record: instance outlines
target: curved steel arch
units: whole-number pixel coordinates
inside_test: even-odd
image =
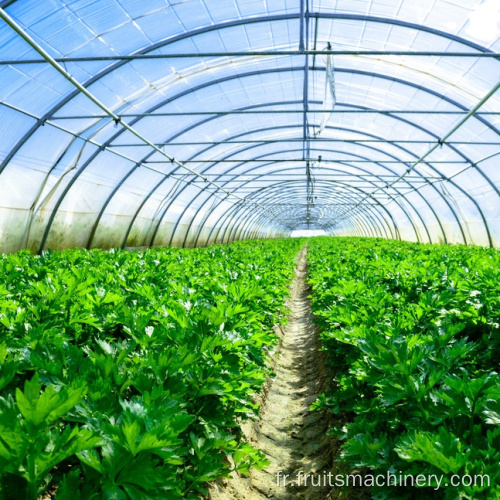
[[[438,97],[447,101],[463,110],[466,110],[463,106],[448,98],[430,89],[402,80],[389,77],[385,75],[379,75],[374,73],[357,70],[346,70],[341,68],[335,71],[345,71],[349,73],[360,74],[367,76],[373,76],[408,85],[417,88],[422,89]],[[66,190],[56,204],[53,214],[57,211],[60,205],[61,199],[65,196],[76,179],[79,175],[95,158],[100,152],[110,145],[110,143],[124,131],[123,129],[116,134],[111,137],[106,143],[96,150],[96,151],[78,171],[73,177],[68,185]],[[163,102],[161,105],[163,106],[182,96],[197,90],[200,90],[200,87],[204,88],[208,85],[202,85],[194,88],[183,92],[174,97],[171,97]],[[232,76],[210,82],[210,85],[218,83],[221,83],[221,81],[226,81],[235,78],[240,78],[244,76],[253,76],[256,72],[251,72],[243,75]],[[415,127],[418,126],[408,120],[388,114],[385,116],[390,116],[395,119],[400,119],[405,122]],[[297,71],[297,68],[287,68],[289,69],[271,70],[267,70],[265,71],[271,73],[278,71]],[[498,134],[498,131],[491,125],[487,125],[489,123],[482,117],[475,116],[478,120],[486,122],[484,124],[490,127]],[[487,182],[495,189],[495,186],[491,183],[490,179],[486,176],[479,170]],[[138,168],[139,164],[137,162],[136,165],[130,170],[125,179],[132,174],[132,171]],[[50,226],[53,220],[52,213],[47,226],[50,230]],[[41,249],[43,249],[44,243],[45,245],[46,236],[44,233],[44,237],[42,241]],[[451,148],[458,154],[463,157],[465,156],[460,152],[454,148]],[[482,216],[482,212],[475,201],[473,202],[478,210]],[[131,121],[131,124],[134,124],[142,118],[137,118]],[[426,133],[429,133],[429,135],[434,135],[438,140],[439,138],[438,136],[424,129]],[[159,107],[160,105],[157,105],[149,111],[153,111]],[[490,245],[492,244],[488,228],[487,232],[490,240]],[[433,169],[443,175],[438,169],[434,168]],[[146,158],[154,154],[154,151],[146,157]],[[473,164],[469,159],[466,160]],[[104,203],[107,205],[108,200]],[[500,196],[500,192],[496,191]],[[483,217],[483,221],[485,221],[484,216]],[[261,75],[264,72],[260,72]],[[144,159],[141,161],[145,161]],[[102,214],[98,217],[102,216]],[[93,233],[91,236],[93,237]],[[451,147],[450,145],[447,146]]]
[[[365,207],[364,214],[368,220],[364,219],[360,215],[361,222],[367,226],[373,234],[380,234],[382,237],[382,229],[385,224],[379,225],[373,220],[379,218],[380,214],[373,209],[373,214],[370,209]],[[293,200],[297,194],[302,195],[304,194],[304,190],[301,185],[301,181],[297,181],[297,189],[293,190],[289,189],[281,194],[280,201],[284,201]],[[281,183],[262,189],[261,193],[251,193],[254,194],[263,194],[263,196],[258,198],[260,201],[265,202],[271,197],[275,195],[277,189],[281,189]],[[342,199],[343,200],[348,200],[348,193],[341,192],[342,196],[334,189],[327,189],[324,185],[318,188],[323,191],[326,196],[332,195]],[[319,224],[323,229],[326,225]],[[356,216],[358,214],[349,214],[352,216]],[[287,211],[283,207],[282,212]],[[351,185],[346,187],[352,189]],[[377,218],[373,215],[377,213]],[[384,220],[386,226],[388,222]],[[328,220],[324,222],[327,224]]]
[[[311,17],[326,18],[352,18],[352,15],[339,15],[333,14],[329,15],[317,14],[312,13],[308,15]],[[405,27],[410,27],[408,23],[391,19],[392,20],[387,20],[388,23],[393,24],[399,24],[407,26]],[[240,23],[245,24],[249,22],[255,22],[252,20],[239,20]],[[416,25],[411,27],[419,30],[423,30],[423,26]],[[443,33],[441,34],[451,39],[455,36]],[[468,45],[473,46],[468,40],[464,40]],[[436,34],[440,34],[433,30],[424,30],[426,31],[430,31]],[[184,33],[178,36],[187,36],[189,33]],[[367,20],[366,16],[362,16],[362,20],[366,21]],[[484,174],[480,171],[484,178],[489,179]],[[9,5],[14,2],[8,2],[4,5]],[[265,22],[269,20],[267,15],[267,18],[263,19]],[[218,28],[212,27],[211,26],[209,30],[216,29]],[[478,51],[482,49],[481,47],[478,47]],[[378,19],[375,21],[380,22],[380,20]],[[189,36],[193,36],[192,32]],[[358,17],[361,19],[361,16],[355,16]],[[296,14],[295,17],[299,17]],[[284,16],[278,16],[282,18]],[[369,19],[373,21],[375,19]],[[172,41],[168,42],[172,44]],[[484,51],[488,51],[485,48]]]
[[[346,70],[347,72],[366,75],[367,76],[376,76],[400,83],[415,87],[416,88],[424,90],[436,96],[465,111],[466,109],[460,104],[432,90],[425,87],[419,86],[407,81],[391,78],[385,75],[380,75],[368,72]],[[453,146],[448,144],[447,146],[449,147],[456,153],[467,161],[476,168],[486,181],[497,193],[500,197],[500,192],[496,186],[491,181],[487,175],[473,162],[463,153]],[[453,182],[453,185],[462,192],[465,196],[469,198],[476,207],[482,218],[485,226],[490,244],[492,247],[492,242],[486,220],[479,206],[465,191],[460,188]],[[391,114],[387,114],[384,116],[389,116],[394,119],[398,119],[431,135],[439,141],[439,137],[435,134],[424,128],[415,124],[411,121],[401,117],[397,117]],[[458,221],[458,218],[453,208],[440,192],[436,190],[439,196],[444,199],[450,210]],[[474,116],[498,134],[499,132],[488,122],[481,117]],[[154,110],[171,102],[171,98],[169,98],[160,105],[155,106]],[[218,116],[202,120],[203,123],[212,119],[218,118]],[[196,124],[184,130],[184,133],[192,128],[200,124]],[[439,169],[433,166],[432,169],[442,175]],[[466,240],[465,235],[461,227],[460,229],[465,242]],[[212,84],[220,83],[219,79],[209,83]],[[195,90],[200,90],[196,87],[194,89],[187,91],[189,93]],[[131,123],[136,123],[140,118],[139,118]],[[175,137],[179,137],[180,133],[179,131]],[[397,143],[389,141],[387,141],[394,145]],[[292,68],[287,71],[293,71],[296,69]],[[148,155],[143,161],[152,155]],[[440,224],[443,233],[445,232]],[[261,105],[256,105],[256,107],[263,106]],[[278,72],[283,70],[274,70]],[[137,163],[135,168],[139,167]],[[203,84],[203,88],[207,86]],[[185,95],[181,92],[181,96]],[[430,166],[430,163],[425,163]],[[177,169],[172,172],[175,173]],[[298,71],[301,71],[300,67]],[[174,97],[178,99],[178,96]],[[150,153],[154,155],[154,152]],[[217,143],[220,144],[222,141]],[[105,204],[109,201],[108,199]]]
[[[397,225],[392,217],[392,215],[389,210],[376,200],[377,204],[386,212],[394,227],[398,234],[398,229]],[[353,187],[346,183],[341,183],[343,187],[357,190],[361,193],[365,193],[362,189]],[[201,229],[200,228],[195,238],[195,246],[198,239]],[[262,189],[270,189],[277,184],[272,184],[272,185],[261,188]],[[390,228],[390,227],[390,226],[385,218],[383,218],[385,225]],[[287,170],[294,170],[292,169],[284,169],[286,168],[274,172],[274,173]],[[253,196],[256,191],[248,196]],[[248,183],[252,183],[252,180],[249,180]],[[216,224],[217,226],[220,221],[220,219]],[[410,223],[412,223],[411,219],[409,217]],[[186,233],[185,238],[189,235]],[[301,167],[293,167],[297,169]],[[244,171],[241,175],[245,175]],[[231,206],[228,211],[232,209]],[[335,170],[334,168],[329,170]],[[380,215],[377,211],[375,212]],[[273,173],[268,174],[273,175]],[[405,214],[407,217],[409,215]],[[390,229],[392,235],[392,230]],[[171,239],[172,242],[173,235]],[[191,220],[194,221],[194,218]],[[222,223],[225,224],[225,221]],[[221,218],[225,216],[223,215]],[[385,232],[385,226],[384,230]],[[320,182],[322,181],[317,181]],[[403,210],[404,213],[404,209]]]
[[[255,225],[259,225],[262,227],[266,220],[265,214],[252,214],[246,222],[248,228],[244,230],[246,234],[250,233]],[[357,219],[357,217],[355,217],[356,220],[349,219],[347,222],[348,224],[353,226],[358,234],[362,234],[369,235],[370,231],[366,229],[360,229],[357,225],[361,223],[364,226],[365,222],[362,218],[360,223]],[[226,238],[226,231],[227,227],[223,232],[221,243],[225,243],[224,242],[225,237],[227,243],[231,241],[231,229],[229,233]],[[219,226],[217,229],[217,234],[215,237],[214,241],[218,241],[218,235],[223,227]],[[246,207],[244,208],[247,210],[250,208]],[[241,220],[238,226],[241,226]],[[206,240],[210,242],[210,239]]]
[[[249,195],[252,199],[257,199],[261,204],[267,202],[269,198],[276,196],[276,190],[282,189],[282,183],[278,183],[262,188]],[[288,201],[286,200],[294,199],[297,194],[303,195],[304,191],[301,185],[302,181],[296,181],[295,186],[288,186],[286,191],[282,190],[279,197],[275,199],[279,204]],[[383,230],[387,234],[385,226],[389,227],[387,220],[383,219],[377,211],[373,209],[374,214],[367,207],[366,212],[366,216],[370,219],[369,223],[375,228],[375,232]],[[327,200],[329,196],[334,196],[343,200],[348,200],[348,193],[336,191],[334,188],[326,184],[322,184],[316,187],[316,192],[326,197]],[[380,226],[373,222],[373,218],[381,218],[383,221]],[[354,187],[347,185],[343,185],[349,191],[355,191]],[[274,210],[280,215],[288,209],[278,209]],[[246,211],[244,210],[237,214],[243,219],[242,214]],[[324,223],[317,223],[320,227],[324,228]],[[297,212],[302,211],[297,208]]]
[[[244,229],[240,229],[241,225],[241,220],[237,227],[231,228],[224,228],[223,234],[221,239],[221,243],[224,243],[224,239],[227,231],[231,232],[233,229],[238,232],[238,237],[243,235],[243,238],[251,237],[250,234],[254,234],[257,230],[261,234],[265,234],[265,232],[262,232],[264,227],[266,227],[269,225],[269,221],[263,213],[256,212],[247,221],[246,227]],[[216,226],[211,229],[206,241],[210,241],[211,235]],[[271,227],[275,227],[277,225],[273,219],[271,222]],[[218,234],[222,228],[218,227]],[[215,241],[218,241],[218,235],[215,239]],[[228,239],[229,242],[229,236]]]
[[[348,14],[321,13],[308,13],[308,17],[330,19],[353,20],[394,25],[428,33],[449,39],[484,53],[493,53],[490,49],[463,38],[422,25],[384,17]],[[132,55],[145,54],[182,40],[213,31],[238,26],[262,22],[283,21],[293,19],[300,19],[301,13],[280,15],[253,17],[219,23],[178,34],[155,43],[132,53]],[[60,101],[43,116],[37,122],[31,130],[21,139],[23,143],[56,112],[80,93],[76,90]],[[81,85],[87,87],[124,65],[129,61],[120,61],[100,71]],[[0,174],[17,151],[17,143],[11,152],[0,165]],[[16,0],[8,1],[0,3],[0,7],[5,8],[13,4]]]
[[[225,214],[223,214],[215,224],[214,228],[219,225],[223,226],[226,222],[227,218],[232,215],[235,206],[229,207]],[[394,220],[391,213],[385,206],[381,205],[381,206],[391,221],[395,229],[396,238],[401,239],[398,226]],[[406,212],[406,209],[398,204],[401,210],[408,220],[413,227],[413,222],[411,218]],[[200,233],[200,229],[195,238],[195,247],[197,244]],[[289,171],[289,169],[284,169],[275,171],[278,172]],[[418,234],[414,228],[415,236],[419,239]],[[374,185],[373,181],[365,181],[368,183]],[[328,169],[334,171],[341,171],[336,169]],[[359,175],[353,174],[354,177],[360,177]],[[394,236],[391,230],[391,236],[394,237]],[[365,172],[367,170],[360,169]],[[301,167],[296,167],[297,170]]]
[[[403,206],[399,204],[397,200],[392,194],[388,193],[391,198],[402,211],[406,216],[411,225],[412,226],[417,237],[418,240],[419,237],[414,225],[412,218],[408,214]],[[352,168],[355,168],[369,174],[369,172],[357,166],[350,165],[348,158],[344,161],[338,161],[337,164],[343,164]],[[410,202],[408,202],[417,216],[420,220],[424,228],[426,226],[425,221],[421,217],[418,211],[414,208]],[[270,157],[267,163],[258,167],[251,167],[252,171],[255,171],[256,169],[263,168],[269,165],[274,163]],[[392,171],[389,168],[382,165],[377,161],[373,161],[373,163],[378,165],[382,168],[386,168],[388,171]],[[285,151],[276,151],[271,153],[267,153],[261,156],[267,156],[271,154],[279,154]],[[234,169],[239,168],[245,163],[243,162],[234,166],[229,172]],[[349,155],[366,159],[368,158],[359,156],[352,153],[348,153]],[[285,170],[289,170],[298,169],[302,167],[295,166],[294,168],[289,167]],[[400,193],[398,189],[394,187],[394,190],[398,192],[398,195],[404,197],[404,194]],[[361,178],[359,175],[353,173],[349,173],[351,176]],[[242,186],[252,182],[252,180],[242,182]],[[391,219],[392,221],[392,216],[390,212],[386,208],[385,210]],[[376,174],[371,174],[372,176],[377,178],[382,181],[382,179]],[[262,174],[264,175],[268,174],[272,176],[274,172],[266,172]],[[369,181],[365,181],[368,183],[373,185],[376,187],[373,182]],[[241,172],[241,175],[246,175],[247,172]],[[331,151],[329,150],[317,150],[320,151]],[[428,235],[429,240],[431,240],[429,233]],[[328,170],[337,170],[329,168]],[[446,235],[443,236],[446,238]],[[424,201],[426,201],[424,197]],[[393,223],[395,225],[394,220]],[[227,173],[228,171],[224,172]]]
[[[445,203],[448,207],[451,213],[453,214],[458,225],[465,243],[467,243],[466,237],[461,224],[460,219],[457,215],[454,209],[446,198],[432,185],[431,186],[432,188]],[[486,219],[484,217],[480,208],[473,198],[466,193],[462,188],[455,183],[451,181],[449,181],[469,199],[475,205],[483,220],[483,222],[491,244],[491,239],[489,234],[489,230]],[[430,210],[431,210],[439,225],[445,241],[448,239],[438,216],[432,206],[427,201],[423,196],[418,193],[422,198]],[[404,119],[397,117],[392,117],[408,123],[422,130],[430,135],[434,135],[437,140],[439,138],[431,132]],[[401,146],[397,142],[391,141],[385,141],[388,143],[398,148],[399,148],[412,155],[415,154]],[[432,162],[423,162],[427,165],[441,176],[443,175],[437,168],[432,165]],[[471,164],[474,163],[463,154],[459,151],[454,151]],[[358,130],[351,129],[347,129],[362,135],[370,135]],[[421,175],[417,169],[414,169],[415,173],[419,174],[425,180],[425,176]],[[392,155],[382,150],[378,150],[390,156]],[[281,127],[275,127],[272,129],[277,129]],[[208,148],[207,148],[201,152],[205,152]],[[403,195],[401,195],[405,199],[407,198]],[[425,223],[422,221],[423,224],[425,228]],[[464,224],[468,222],[464,220]],[[395,159],[397,157],[391,156]],[[217,143],[218,146],[221,143]],[[361,145],[367,147],[369,147],[365,145]],[[214,160],[214,164],[217,162]],[[405,164],[407,162],[401,162]],[[242,152],[241,148],[239,151]],[[359,143],[358,146],[361,146]],[[485,179],[488,181],[488,178]],[[418,211],[415,212],[418,214]]]
[[[216,221],[206,239],[209,240],[214,228],[219,226],[223,227],[226,223],[226,222],[232,214],[237,212],[237,210],[232,210],[236,207],[234,206],[228,208],[222,216]],[[198,229],[194,235],[193,246],[199,246],[199,239],[205,224],[211,214],[207,211],[197,225]],[[391,226],[387,224],[387,220],[383,217],[380,218],[384,221],[383,230],[387,238],[388,236],[385,226],[389,228],[391,238],[394,238]],[[186,245],[186,241],[194,219],[191,222],[190,227],[186,230],[184,242],[184,246]],[[235,234],[242,225],[242,220],[240,221],[234,230]],[[244,219],[243,218],[244,209],[238,214],[240,219]],[[393,220],[392,221],[397,234],[398,229]],[[320,224],[321,228],[326,229],[323,224]],[[327,205],[322,205],[323,207],[327,207]],[[389,215],[392,217],[389,211]]]
[[[183,246],[186,245],[189,232],[195,221],[200,211],[207,202],[209,200],[205,200],[195,216],[191,218],[191,220],[188,224],[184,238]],[[257,189],[248,195],[249,200],[251,198],[260,191],[275,188],[273,187],[280,183],[274,183],[264,187]],[[199,234],[202,228],[199,224],[203,224],[203,220],[207,220],[210,214],[208,210],[207,210],[202,218],[202,222],[197,225],[201,227],[200,228],[197,233]],[[358,188],[356,188],[345,183],[341,183],[337,182],[336,184],[344,187],[348,187],[351,189],[355,189],[360,191],[365,192]],[[316,185],[330,185],[333,181],[318,180]],[[181,215],[178,220],[179,222],[183,216]],[[195,243],[197,240],[198,236],[195,237]],[[250,183],[254,181],[250,180],[247,182]],[[270,175],[274,175],[271,172]]]
[[[398,227],[394,220],[390,211],[385,207],[377,201],[377,204],[384,210],[391,221],[395,229],[397,235],[399,232]],[[271,172],[266,172],[266,174],[273,175],[273,174],[288,171],[298,170],[302,168],[298,166],[288,167],[284,168]],[[407,217],[410,223],[414,228],[413,223],[411,218],[406,212],[405,208],[400,205],[394,198],[392,195],[389,195]],[[262,168],[266,167],[270,164],[274,164],[271,159],[270,162],[260,166],[257,168]],[[350,166],[348,160],[344,162],[337,162],[343,164]],[[369,184],[375,186],[374,181],[365,181]],[[354,177],[362,178],[357,174],[348,174]],[[333,168],[329,168],[328,171],[340,171],[337,169]],[[249,180],[242,184],[242,186],[248,183],[252,183],[252,180]],[[199,235],[199,231],[195,238],[195,246]],[[241,172],[241,175],[245,176],[247,172]],[[355,188],[361,192],[365,192],[359,188]],[[235,168],[239,168],[242,164],[235,166]],[[418,240],[418,233],[415,231],[417,238]],[[366,170],[362,169],[360,170],[367,172]],[[373,174],[375,177],[379,177],[377,175]],[[274,153],[278,154],[281,152],[276,152]],[[344,187],[347,183],[343,183]],[[423,220],[421,224],[425,224]],[[353,168],[359,168],[358,166]],[[255,168],[251,170],[255,171]],[[268,186],[271,187],[272,185]]]
[[[398,203],[398,205],[403,211],[408,218],[414,229],[418,240],[420,239],[418,233],[413,225],[413,223],[411,219],[408,215],[403,207]],[[425,223],[421,217],[418,211],[414,208],[413,209],[415,213],[420,219],[424,228],[427,232],[427,228]],[[166,209],[161,218],[163,218],[164,217],[166,212],[171,205],[175,200],[171,200],[170,204],[169,205]],[[174,237],[175,229],[174,227],[174,230],[171,235],[170,242],[172,242]],[[195,200],[198,195],[201,194],[201,190],[191,201]],[[390,171],[392,171],[383,165],[379,165],[384,168],[385,168]],[[240,164],[235,166],[232,168],[237,168],[242,165]],[[427,233],[428,235],[429,240],[431,241],[431,239],[429,233]],[[157,227],[158,228],[161,223],[161,221],[159,221]],[[391,156],[389,153],[384,152],[386,155]],[[177,225],[180,220],[180,218],[179,218],[176,225]],[[207,167],[207,168],[204,172],[210,168],[211,167]],[[370,147],[370,148],[375,149],[377,148]],[[410,205],[411,206],[411,202],[408,202]],[[237,152],[233,152],[234,155]],[[252,146],[250,147],[254,147],[256,146]],[[228,171],[224,172],[227,173]],[[376,163],[378,162],[373,162]],[[207,199],[206,202],[208,201]]]
[[[418,212],[414,207],[413,209],[414,211],[421,220],[423,226],[426,227],[424,222],[421,218]],[[381,165],[380,166],[392,172],[388,167]],[[366,147],[368,147],[372,149],[376,149],[375,147],[363,145]],[[406,214],[409,219],[410,223],[413,225],[411,218]],[[392,156],[390,155],[389,153],[382,151],[385,155]],[[131,226],[129,226],[127,233],[129,233],[131,228]],[[206,148],[204,151],[208,150],[210,148]],[[136,212],[135,217],[137,216],[138,212]],[[417,239],[419,239],[418,234],[417,232]],[[154,192],[154,188],[151,192],[151,193]],[[412,206],[413,205],[409,202],[410,206]],[[141,207],[143,206],[145,202],[141,205]],[[460,225],[460,223],[458,220],[458,224]],[[430,235],[428,235],[428,236],[430,240]],[[393,156],[391,157],[395,158],[397,158]],[[174,201],[172,199],[171,203]],[[207,167],[207,169],[211,167]],[[426,202],[425,197],[424,200]],[[403,211],[405,212],[404,208]]]
[[[172,242],[175,236],[175,232],[178,225],[182,218],[182,214],[178,219],[172,231],[170,239],[170,243]],[[174,201],[175,200],[171,200],[170,204],[165,209],[165,210],[160,219],[163,219],[168,209]],[[201,194],[201,190],[196,196],[192,198],[191,203]],[[157,223],[157,227],[158,229],[161,223],[161,220]],[[237,165],[233,168],[240,168],[238,167],[242,165]],[[392,220],[392,217],[388,211],[389,216]],[[413,224],[410,218],[409,219],[411,224],[413,225]],[[209,200],[205,200],[204,205],[207,201]],[[247,183],[251,182],[253,181],[249,181]],[[406,213],[404,214],[408,217]],[[421,222],[425,225],[423,221]],[[185,208],[189,208],[189,206]],[[418,235],[417,233],[417,237],[418,239]],[[245,185],[246,183],[242,184]],[[403,210],[405,213],[404,209]]]
[[[235,212],[236,212],[239,207],[236,204],[231,207],[229,207],[225,214],[223,214],[214,226],[214,228],[218,226],[223,227],[226,223],[227,219]],[[406,213],[405,207],[401,206],[395,201],[407,218],[414,230],[417,240],[419,239],[419,235],[415,229],[412,218]],[[385,207],[383,207],[387,214],[391,220],[395,228],[397,239],[402,239],[399,233],[399,229],[392,216],[391,212]],[[198,239],[200,234],[199,230],[195,238],[195,246],[197,246]],[[368,173],[366,170],[359,167],[354,167],[364,172]],[[209,234],[208,240],[213,232],[213,228]],[[355,177],[361,178],[359,175],[351,174]],[[373,181],[366,181],[367,183],[374,184]],[[332,171],[337,171],[337,169],[328,169]],[[279,170],[275,172],[280,172]],[[217,237],[219,230],[216,236]],[[298,169],[299,167],[295,167]]]
[[[71,179],[55,205],[46,227],[42,241],[40,251],[43,249],[52,223],[56,213],[62,201],[72,186],[79,176],[92,161],[105,149],[110,147],[111,143],[126,130],[122,129],[112,136],[93,153],[86,162],[82,165]],[[198,86],[171,97],[161,103],[156,105],[147,112],[151,112],[169,103],[178,98],[211,85],[221,83],[232,79],[253,76],[256,74],[291,71],[302,71],[301,67],[297,68],[282,68],[278,70],[255,71],[247,73],[215,80],[203,85]],[[339,72],[345,71],[349,73],[381,78],[400,83],[421,89],[434,95],[465,111],[467,109],[460,104],[430,89],[399,79],[373,73],[356,70],[348,70],[340,68],[335,70]],[[498,134],[498,130],[482,116],[476,116],[474,117]],[[500,197],[500,191],[492,184],[490,179],[477,167],[476,167],[486,180],[495,190]],[[129,123],[133,125],[138,122],[141,118],[136,118]],[[459,155],[463,157],[462,152],[456,151]],[[410,120],[406,122],[415,126]],[[138,164],[131,168],[133,169],[137,168]],[[153,154],[153,150],[146,158]],[[482,212],[474,201],[481,214]],[[488,231],[488,235],[491,243],[491,238]],[[467,159],[472,165],[474,163]],[[318,70],[324,70],[319,68],[315,68]],[[395,117],[388,114],[387,116]]]
[[[195,91],[215,83],[220,83],[220,80],[213,80],[201,85],[196,87],[191,91]],[[1,165],[0,163],[0,173],[5,165],[9,162],[12,157],[10,153]],[[42,124],[50,118],[50,116],[46,117],[51,113],[50,111],[39,120]],[[493,126],[489,122],[481,117],[476,116],[476,118],[482,120],[485,125],[491,127]],[[426,87],[418,86],[414,85],[415,87],[422,88],[430,92],[432,91]],[[367,76],[375,75],[375,73],[369,72],[364,72]],[[146,52],[152,50],[156,50],[153,48],[147,48],[149,49],[144,49]],[[131,121],[131,124],[134,124],[141,118]],[[391,78],[389,77],[385,77],[394,81],[398,81],[398,79]],[[401,80],[400,83],[404,83],[408,84],[408,82],[404,80]],[[337,69],[335,70],[341,73],[342,68]],[[52,114],[59,110],[55,108],[52,112]],[[17,151],[14,151],[16,147],[11,151],[12,155]],[[80,93],[77,91],[75,91],[74,95],[78,95]],[[122,63],[120,63],[115,66],[118,67],[122,65]],[[488,52],[488,50],[484,48],[483,52]],[[466,110],[465,106],[460,108],[463,110]],[[265,73],[261,71],[256,73],[262,74]],[[285,71],[288,69],[283,69],[277,71]],[[112,68],[106,68],[109,70],[108,73],[110,72]],[[301,67],[296,69],[300,72]],[[343,71],[353,72],[354,71],[346,70]],[[70,100],[73,98],[68,96],[68,99]],[[168,100],[163,103],[164,106],[168,101]],[[89,85],[95,82],[91,82],[87,84]],[[172,42],[167,43],[174,43],[174,41],[170,41]],[[180,96],[175,96],[176,99]],[[497,133],[499,132],[495,129],[494,129]],[[255,20],[251,21],[255,23]],[[96,125],[92,125],[93,128]],[[320,68],[314,68],[317,69],[322,69]],[[103,119],[105,120],[110,121],[107,119]],[[329,17],[328,15],[324,17]],[[100,76],[105,76],[104,74]],[[67,103],[63,103],[63,105]],[[443,98],[443,96],[440,97]],[[459,107],[459,106],[455,103]]]
[[[383,229],[387,236],[385,225],[392,234],[392,232],[388,223],[377,210],[370,210],[369,208],[365,208],[364,214],[370,219],[371,224],[370,224],[375,233],[379,232]],[[344,183],[343,187],[346,188],[347,192],[344,191],[340,193],[335,190],[334,186],[329,186],[330,183],[326,183],[318,188],[329,196],[331,194],[338,197],[341,193],[341,200],[348,200],[350,199],[345,197],[349,195],[349,191],[363,191],[359,189]],[[268,187],[264,187],[249,196],[253,197],[263,193],[263,197],[258,197],[259,201],[266,201],[269,197],[274,196],[275,190],[281,187],[283,183],[278,183]],[[301,188],[290,193],[290,189],[283,191],[280,200],[288,200],[293,198],[294,193],[302,195],[304,194],[301,181],[295,181],[296,188]],[[380,226],[373,222],[373,218],[380,219],[384,222]],[[324,228],[324,224],[319,226]],[[328,220],[324,222],[327,224]],[[318,189],[317,185],[315,189]],[[379,202],[378,205],[382,205]],[[283,209],[284,212],[287,209]]]
[[[447,238],[439,219],[432,207],[427,201],[420,193],[418,193],[422,198],[432,212],[441,228],[445,239]],[[361,146],[367,148],[375,150],[395,159],[399,160],[397,157],[391,154],[374,147],[374,146],[361,145]],[[425,223],[421,217],[418,211],[413,207],[414,212],[421,221],[423,226],[426,230],[429,241],[433,241],[432,240],[428,231]],[[250,146],[245,148],[238,151],[233,151],[232,154],[237,154],[242,152],[240,151],[258,147],[256,146]],[[390,169],[386,166],[374,161],[376,163],[381,167],[393,173],[395,173]],[[357,131],[353,129],[347,129],[358,133],[362,135],[370,136],[371,135],[364,132]],[[409,152],[406,149],[398,145],[394,145],[407,152]],[[461,229],[460,220],[456,216],[457,223]],[[234,166],[233,168],[238,168],[243,162],[242,163]],[[328,128],[336,129],[340,127],[333,127],[329,126]],[[205,172],[212,167],[208,167],[202,172]],[[224,173],[230,172],[232,170],[226,170]],[[260,129],[260,131],[266,131],[266,129]],[[404,199],[404,195],[398,192]],[[454,213],[452,207],[450,207],[452,213]],[[411,207],[413,205],[407,200]],[[417,239],[421,239],[419,237],[417,232]],[[275,130],[279,127],[274,127],[273,130]],[[445,202],[449,204],[449,203],[445,198]],[[224,158],[227,158],[232,155],[229,155]],[[437,191],[440,196],[443,195]],[[410,151],[409,154],[414,155]],[[210,148],[206,148],[205,151]],[[214,165],[215,163],[218,161],[214,161]],[[271,153],[265,153],[268,154],[273,154]],[[252,131],[248,133],[253,133]],[[245,135],[244,133],[240,135]],[[377,137],[376,135],[372,137]],[[426,178],[422,176],[424,179]]]
[[[471,47],[481,52],[491,52],[490,50],[468,40],[443,32],[420,25],[399,20],[378,17],[376,16],[362,16],[351,14],[308,13],[309,17],[331,19],[340,19],[359,20],[365,22],[378,22],[401,26],[419,31],[426,31],[435,35],[444,37],[458,42]],[[290,15],[266,16],[258,18],[251,18],[221,23],[217,25],[213,25],[188,32],[182,33],[156,43],[139,51],[134,52],[134,54],[146,53],[177,41],[211,31],[241,25],[258,22],[270,22],[298,18],[300,14],[288,14]],[[127,63],[126,60],[115,64],[94,76],[83,85],[87,86],[90,85],[107,74],[113,71],[122,65]],[[78,91],[75,91],[73,96],[69,95],[57,104],[55,108],[62,106],[76,95],[78,95]],[[56,112],[54,107],[51,112],[49,111],[42,120],[42,123],[46,121],[48,116]],[[489,181],[482,171],[478,171]],[[7,162],[13,157],[11,155]],[[39,127],[39,123],[35,126]]]

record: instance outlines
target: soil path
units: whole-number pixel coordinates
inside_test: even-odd
[[[274,368],[276,376],[270,381],[262,403],[259,422],[245,427],[244,432],[250,443],[264,452],[272,464],[263,471],[252,471],[249,478],[236,476],[210,489],[211,500],[261,500],[267,498],[286,500],[292,499],[323,500],[328,497],[329,487],[317,485],[323,471],[331,471],[331,447],[326,433],[328,425],[325,415],[318,412],[309,412],[309,407],[323,389],[324,375],[324,360],[318,348],[319,342],[316,328],[312,320],[308,287],[306,281],[307,267],[306,246],[299,254],[288,306],[290,311],[288,324],[283,328],[283,337]],[[311,476],[304,487],[306,474],[313,474],[315,486],[311,485]],[[300,485],[297,480],[299,471],[302,471]],[[277,473],[281,473],[279,484]],[[284,484],[284,474],[288,475]]]

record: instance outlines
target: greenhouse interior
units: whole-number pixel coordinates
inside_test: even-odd
[[[10,0],[2,2],[0,89],[1,109],[0,252],[78,247],[197,246],[240,239],[288,236],[293,230],[321,230],[330,235],[372,236],[436,243],[459,243],[499,247],[500,241],[498,145],[499,101],[499,9],[497,1],[285,1],[126,1],[106,0],[81,2]]]
[[[296,499],[500,500],[500,122],[500,0],[0,0],[0,500]]]

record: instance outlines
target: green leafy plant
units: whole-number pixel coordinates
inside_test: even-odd
[[[500,421],[498,361],[494,359],[500,348],[500,316],[498,286],[500,279],[500,254],[497,250],[471,247],[427,245],[381,240],[350,238],[317,239],[309,243],[309,263],[313,310],[322,329],[321,336],[332,374],[332,392],[319,397],[312,409],[329,408],[347,423],[330,430],[343,442],[341,459],[346,465],[379,473],[399,471],[406,474],[489,474],[489,485],[461,486],[453,490],[437,490],[433,484],[426,484],[420,493],[408,488],[385,487],[372,489],[375,498],[496,498],[500,495],[499,466],[500,447],[496,437]]]
[[[265,457],[242,439],[240,425],[244,420],[256,417],[258,409],[253,397],[260,391],[269,371],[266,360],[278,341],[271,327],[282,320],[295,257],[303,243],[299,240],[246,242],[195,249],[162,248],[139,252],[86,250],[48,251],[37,257],[27,252],[0,256],[0,385],[0,497],[33,500],[40,494],[70,500],[100,498],[196,498],[206,492],[206,483],[236,470],[246,474],[251,467],[263,467],[268,463]]]

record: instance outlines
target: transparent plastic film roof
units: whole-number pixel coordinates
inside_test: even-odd
[[[374,236],[437,243],[460,243],[500,247],[500,1],[489,0],[0,0],[0,252],[78,247],[136,247],[166,245],[197,246],[240,239],[284,237],[301,230],[323,231],[332,235]]]

